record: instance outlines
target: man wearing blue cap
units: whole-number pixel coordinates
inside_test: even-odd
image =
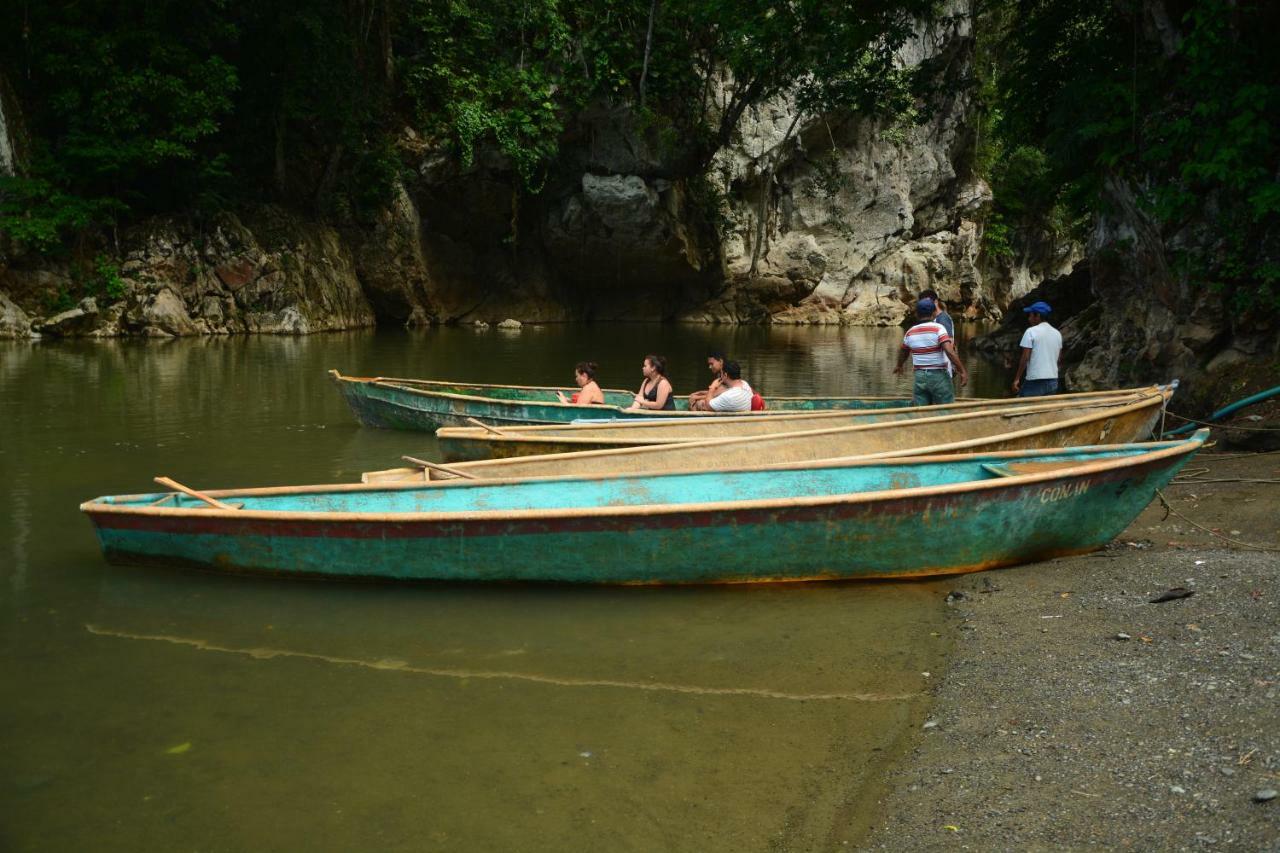
[[[1047,318],[1053,309],[1044,301],[1038,301],[1023,309],[1028,316],[1029,325],[1021,340],[1021,357],[1011,389],[1020,397],[1035,397],[1055,394],[1058,390],[1062,343],[1062,334],[1048,323]]]
[[[906,332],[894,372],[900,375],[909,354],[912,359],[914,371],[913,405],[934,405],[952,403],[956,397],[947,364],[953,364],[962,388],[968,383],[967,371],[957,356],[952,340],[945,327],[934,319],[937,308],[933,300],[923,297],[916,304],[917,323]]]

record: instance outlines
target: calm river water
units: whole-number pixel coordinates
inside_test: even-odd
[[[0,850],[748,850],[834,848],[866,828],[879,772],[910,725],[920,723],[929,672],[942,664],[942,584],[795,585],[683,589],[345,584],[279,581],[106,566],[77,504],[96,495],[150,490],[152,475],[165,474],[199,488],[341,480],[433,450],[430,437],[358,428],[324,371],[536,384],[569,382],[578,359],[599,360],[605,386],[636,386],[645,352],[666,354],[679,393],[705,384],[704,351],[719,346],[742,360],[747,379],[767,393],[842,395],[904,392],[909,380],[890,375],[900,331],[891,329],[730,329],[640,325],[338,334],[312,337],[0,345]],[[1000,395],[1005,372],[970,359],[977,394]]]

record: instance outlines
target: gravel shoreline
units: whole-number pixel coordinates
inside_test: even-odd
[[[963,577],[945,586],[955,647],[948,669],[934,686],[934,705],[886,782],[877,822],[857,846],[864,849],[1053,849],[1094,847],[1152,850],[1280,850],[1280,798],[1258,803],[1258,795],[1280,788],[1280,552],[1230,550],[1223,539],[1280,547],[1280,490],[1275,483],[1206,482],[1280,477],[1280,455],[1232,456],[1201,454],[1191,464],[1193,479],[1165,490],[1174,515],[1156,502],[1105,552]],[[1161,603],[1149,601],[1175,587],[1195,594]]]

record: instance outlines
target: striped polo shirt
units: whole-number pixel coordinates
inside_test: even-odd
[[[911,352],[913,365],[916,370],[927,369],[945,369],[949,363],[942,344],[952,341],[944,327],[935,321],[926,321],[910,328],[904,336],[903,347]]]

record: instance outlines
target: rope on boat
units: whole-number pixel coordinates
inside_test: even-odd
[[[1261,478],[1227,477],[1212,478],[1204,476],[1210,472],[1210,468],[1193,468],[1185,470],[1171,481],[1173,484],[1188,485],[1203,483],[1252,483],[1273,484],[1280,483],[1280,478]]]
[[[1280,386],[1276,386],[1235,402],[1212,413],[1209,417],[1211,421],[1217,421],[1239,410],[1254,404],[1280,395]],[[1168,412],[1170,414],[1190,422],[1164,435],[1169,436],[1178,435],[1192,430],[1195,424],[1206,425],[1214,425],[1203,421],[1198,421]],[[1269,428],[1254,428],[1226,426],[1222,428],[1250,431],[1280,431]]]
[[[1280,432],[1280,428],[1258,427],[1248,427],[1225,424],[1214,422],[1198,420],[1181,415],[1168,410],[1167,415],[1189,422],[1187,426],[1196,425],[1208,426],[1213,428],[1244,431],[1251,432]],[[1187,427],[1183,427],[1163,434],[1168,435],[1175,435],[1181,430],[1185,430]]]
[[[1161,490],[1156,489],[1156,494],[1166,511],[1166,518],[1171,514],[1201,530],[1225,541],[1238,546],[1245,550],[1280,553],[1280,547],[1276,547],[1252,543],[1248,543],[1233,539],[1223,534],[1198,523],[1174,509]]]
[[[1254,451],[1242,453],[1228,454],[1220,454],[1216,453],[1208,454],[1200,454],[1197,458],[1201,461],[1222,461],[1241,458],[1254,458],[1258,456],[1280,453],[1280,449],[1265,451]],[[1214,445],[1205,445],[1208,447]]]

